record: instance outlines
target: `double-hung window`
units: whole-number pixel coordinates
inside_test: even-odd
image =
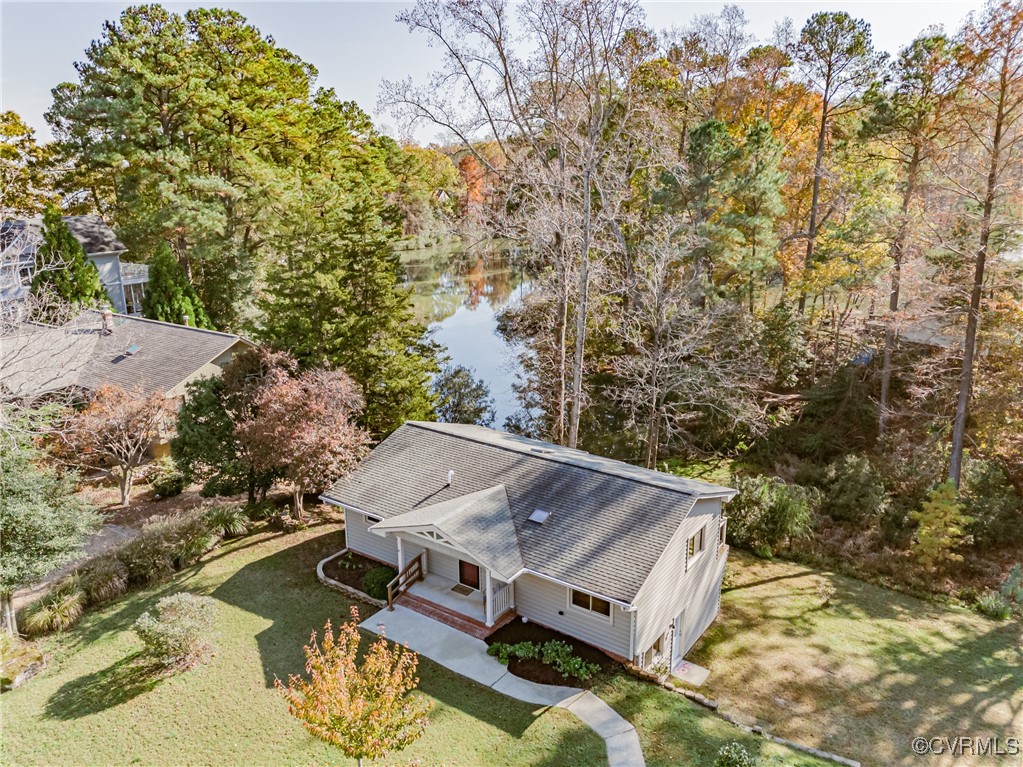
[[[705,549],[706,541],[705,528],[701,528],[689,538],[687,550],[686,569],[688,569],[690,565],[701,552]]]

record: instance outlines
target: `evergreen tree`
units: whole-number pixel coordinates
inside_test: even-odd
[[[59,321],[61,313],[69,309],[76,311],[80,309],[95,306],[107,298],[96,267],[88,260],[80,243],[76,240],[63,220],[59,209],[52,207],[46,211],[43,221],[43,241],[38,250],[31,291],[42,298],[44,320]]]
[[[143,315],[150,319],[179,324],[185,324],[184,318],[187,317],[190,325],[203,328],[213,328],[203,304],[168,245],[164,242],[158,249],[149,269],[149,280],[143,300]]]
[[[963,557],[953,550],[970,540],[964,531],[975,520],[963,512],[963,505],[958,498],[958,492],[953,482],[949,480],[933,489],[919,510],[910,514],[910,518],[917,522],[918,526],[913,545],[913,554],[927,567],[938,567],[951,562],[962,561]]]
[[[332,138],[321,150],[324,156],[311,158],[312,165],[331,169],[329,180],[324,173],[295,174],[297,186],[281,192],[282,204],[288,205],[276,251],[285,255],[269,269],[266,293],[259,304],[266,318],[257,333],[275,348],[289,350],[304,368],[317,367],[344,369],[356,383],[366,405],[360,423],[375,436],[387,435],[405,421],[433,418],[433,396],[430,390],[430,374],[437,371],[436,346],[426,338],[426,329],[413,315],[409,289],[402,284],[402,267],[390,244],[398,235],[398,217],[379,192],[394,186],[385,162],[386,155],[366,115],[353,105],[340,102],[329,92],[317,99],[314,130]]]

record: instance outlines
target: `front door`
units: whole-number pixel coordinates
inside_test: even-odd
[[[464,585],[477,590],[480,588],[480,570],[479,566],[459,559],[459,582]]]

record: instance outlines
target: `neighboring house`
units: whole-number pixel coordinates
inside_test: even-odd
[[[128,390],[141,389],[147,392],[158,392],[178,404],[185,394],[187,384],[198,379],[220,374],[236,353],[255,346],[251,342],[237,335],[95,310],[87,310],[61,328],[24,322],[16,332],[0,336],[0,387],[13,397],[35,397],[72,388],[94,390],[107,385],[115,385]],[[161,440],[155,451],[161,453],[166,440]]]
[[[722,504],[736,495],[734,490],[638,467],[571,449],[472,425],[407,422],[377,446],[361,464],[322,496],[324,501],[344,508],[348,549],[399,569],[399,603],[438,617],[455,613],[453,624],[484,636],[515,614],[603,649],[607,653],[641,665],[675,667],[717,615],[727,552]]]
[[[148,266],[122,261],[121,256],[128,250],[98,215],[64,216],[64,221],[75,238],[82,246],[87,258],[95,265],[114,310],[120,314],[141,315],[142,301],[148,279]],[[0,225],[0,301],[13,302],[28,292],[35,272],[37,250],[42,241],[42,218],[3,221]]]

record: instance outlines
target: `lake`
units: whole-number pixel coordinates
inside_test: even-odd
[[[494,427],[501,428],[506,418],[520,407],[512,386],[520,369],[514,347],[506,342],[497,330],[497,316],[503,308],[520,300],[530,287],[522,270],[505,251],[482,255],[470,254],[455,245],[406,251],[400,254],[406,282],[413,290],[413,304],[417,318],[428,325],[432,339],[444,347],[450,363],[473,369],[475,377],[483,380],[490,389],[496,413]]]

